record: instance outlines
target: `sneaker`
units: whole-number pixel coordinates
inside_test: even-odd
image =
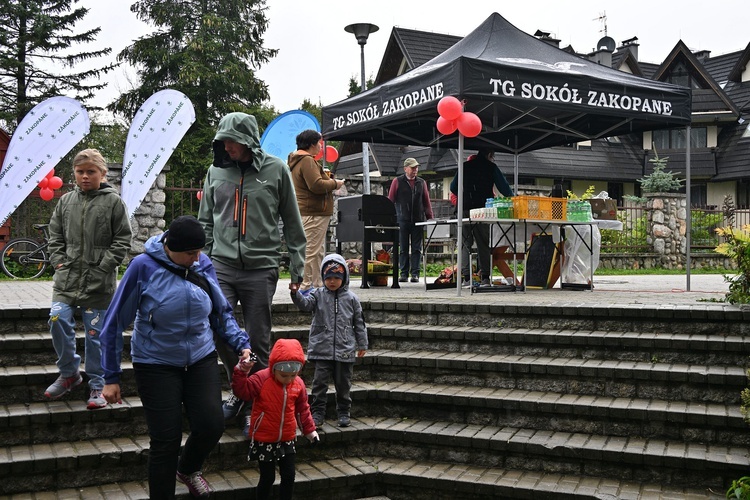
[[[350,426],[350,416],[348,415],[340,415],[338,419],[338,426],[341,427],[346,427]]]
[[[462,280],[462,282],[461,286],[464,287],[471,287],[472,283],[471,284],[471,280],[467,279],[466,280]]]
[[[413,283],[417,283],[419,282],[419,278],[417,276],[413,276],[410,281]]]
[[[71,392],[71,390],[79,385],[83,382],[82,376],[78,372],[74,375],[69,377],[64,377],[61,375],[46,389],[45,394],[46,397],[52,399],[58,399]]]
[[[401,276],[398,281],[401,282],[408,282],[408,278],[405,276]]]
[[[480,287],[490,287],[491,285],[489,278],[485,278],[481,280]]]
[[[177,471],[176,476],[177,480],[186,485],[191,495],[196,498],[209,498],[210,494],[212,490],[210,486],[203,476],[201,471],[198,471],[191,474],[184,474]]]
[[[225,420],[230,420],[238,415],[244,404],[244,401],[232,394],[223,403],[222,407]]]
[[[93,389],[90,392],[90,396],[87,403],[87,408],[88,410],[103,408],[107,406],[107,402],[103,396],[101,390]]]

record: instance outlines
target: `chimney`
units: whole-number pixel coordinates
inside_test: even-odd
[[[559,48],[560,40],[555,38],[551,36],[551,33],[542,31],[541,30],[537,30],[534,35],[536,37],[540,40],[554,47]]]
[[[621,46],[616,50],[621,51],[628,50],[636,61],[638,61],[638,50],[639,44],[637,43],[638,39],[636,36],[632,38],[628,39],[621,42]]]
[[[700,62],[705,63],[708,58],[709,60],[711,51],[709,50],[701,50],[693,52],[693,54]]]
[[[610,37],[606,36],[600,39],[595,50],[587,56],[589,60],[601,65],[608,67],[612,67],[612,57],[615,47],[615,41]]]

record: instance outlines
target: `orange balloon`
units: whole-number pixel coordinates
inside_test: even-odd
[[[54,176],[48,179],[48,187],[53,190],[61,188],[63,184],[63,182],[61,178],[57,176]]]
[[[482,124],[480,118],[476,114],[469,112],[464,112],[457,120],[457,124],[459,132],[466,137],[476,137],[482,131]]]
[[[449,135],[454,133],[457,129],[457,125],[455,120],[448,120],[442,116],[437,119],[436,127],[439,132],[444,135]]]
[[[325,154],[326,162],[330,163],[334,162],[338,159],[339,155],[337,150],[332,146],[326,146],[326,152]]]
[[[47,187],[47,188],[40,189],[40,197],[45,201],[50,201],[54,196],[54,191],[51,189]]]
[[[447,120],[456,120],[460,115],[463,110],[463,106],[457,98],[452,96],[445,96],[438,103],[437,108],[439,115]]]

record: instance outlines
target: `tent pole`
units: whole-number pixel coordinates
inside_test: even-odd
[[[518,194],[519,171],[518,152],[518,138],[516,134],[514,138],[515,140],[514,163],[514,194]]]
[[[463,223],[463,181],[464,183],[463,161],[464,135],[459,132],[458,141],[458,159],[457,163],[458,173],[457,204],[457,247],[458,251],[456,268],[458,276],[456,279],[457,285],[457,296],[461,297],[462,291],[462,257],[463,239],[462,235]],[[471,283],[472,275],[470,268],[470,274],[469,278]]]
[[[686,127],[686,201],[686,259],[686,291],[691,291],[690,279],[691,275],[691,236],[692,226],[691,195],[691,149],[690,145],[691,133],[691,126],[689,123]]]

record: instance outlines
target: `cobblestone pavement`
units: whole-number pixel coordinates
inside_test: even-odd
[[[460,297],[456,289],[425,290],[424,282],[414,283],[399,283],[400,289],[391,288],[389,278],[389,287],[360,288],[361,280],[357,277],[353,278],[351,286],[362,301],[398,299],[443,302],[463,301],[468,303],[525,304],[650,304],[660,306],[702,304],[722,301],[729,288],[722,275],[691,275],[689,290],[687,277],[683,275],[632,275],[628,276],[595,276],[594,290],[573,290],[556,288],[548,290],[530,289],[524,292],[471,293],[468,288],[462,289]],[[45,307],[50,303],[52,294],[52,281],[22,281],[0,280],[0,309],[23,307],[32,308]],[[280,280],[274,299],[274,303],[290,303],[288,280]],[[428,278],[431,283],[435,278]]]

